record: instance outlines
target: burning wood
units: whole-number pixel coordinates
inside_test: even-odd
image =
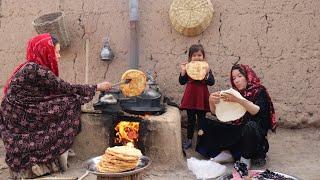
[[[138,141],[139,133],[139,122],[134,122],[122,121],[120,122],[119,122],[115,128],[116,132],[115,144],[116,143],[120,143],[124,145],[130,142],[133,143],[137,142]]]

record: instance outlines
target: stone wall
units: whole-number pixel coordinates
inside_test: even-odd
[[[187,59],[186,52],[190,45],[199,42],[204,45],[207,58],[216,78],[216,84],[209,90],[214,91],[228,88],[230,84],[228,78],[231,65],[237,61],[251,65],[261,78],[264,84],[269,90],[274,101],[278,119],[281,124],[288,127],[320,126],[320,104],[317,99],[320,89],[320,81],[318,73],[320,69],[319,61],[320,57],[320,1],[316,0],[212,0],[215,11],[213,22],[206,31],[199,36],[192,38],[182,36],[173,29],[170,23],[168,12],[172,0],[140,0],[140,33],[139,37],[140,51],[140,65],[142,70],[151,69],[156,63],[157,79],[163,92],[168,96],[173,97],[176,102],[180,101],[184,87],[178,84],[179,64]],[[26,41],[36,33],[31,23],[37,16],[47,13],[60,10],[65,12],[67,25],[73,42],[70,47],[62,52],[62,58],[59,63],[62,78],[73,83],[85,83],[85,71],[86,53],[88,65],[87,82],[94,83],[105,80],[113,82],[118,81],[124,71],[128,69],[129,47],[129,27],[128,0],[97,0],[93,1],[85,0],[21,0],[17,1],[7,0],[0,0],[0,55],[1,59],[0,86],[2,86],[15,66],[24,60],[25,55]],[[111,48],[115,51],[116,58],[110,63],[104,62],[99,59],[99,55],[105,35],[110,37]]]

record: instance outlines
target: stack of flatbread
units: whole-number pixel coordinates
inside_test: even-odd
[[[190,61],[186,66],[186,71],[189,77],[190,77],[194,80],[203,80],[205,77],[207,73],[207,70],[209,67],[208,63],[205,61]]]
[[[139,162],[139,159],[142,155],[141,151],[131,146],[117,146],[110,148],[110,147],[106,150],[104,155],[102,156],[101,160],[97,165],[97,170],[104,173],[109,172],[114,173],[126,171],[136,168]]]
[[[133,69],[126,71],[122,76],[121,78],[121,82],[125,82],[126,80],[130,79],[130,81],[129,83],[125,83],[120,85],[120,88],[123,94],[128,97],[137,96],[139,95],[145,90],[146,86],[146,81],[147,79],[145,74],[141,71]]]

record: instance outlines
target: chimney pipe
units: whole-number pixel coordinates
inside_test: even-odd
[[[130,0],[129,7],[130,11],[129,16],[130,14],[130,48],[129,67],[132,69],[138,69],[139,63],[139,53],[138,34],[138,23],[139,19],[138,12],[138,0]]]

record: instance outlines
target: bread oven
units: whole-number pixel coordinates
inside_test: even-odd
[[[109,131],[108,142],[109,140],[109,146],[124,145],[129,142],[134,144],[136,148],[140,149],[144,154],[145,150],[144,144],[147,133],[148,122],[146,117],[150,115],[159,115],[165,112],[165,107],[162,102],[162,95],[157,90],[155,94],[150,95],[149,91],[145,91],[142,95],[133,97],[124,97],[119,90],[114,89],[107,92],[101,93],[100,97],[98,102],[94,104],[94,108],[101,111],[103,115],[103,121],[106,127]]]
[[[142,154],[145,154],[146,150],[146,146],[145,146],[148,133],[148,128],[149,122],[148,118],[151,114],[155,115],[159,115],[163,113],[165,109],[161,104],[159,99],[157,103],[152,102],[148,104],[144,104],[144,99],[140,99],[137,97],[128,98],[124,98],[120,92],[115,90],[109,92],[116,98],[116,102],[110,103],[106,103],[101,101],[97,102],[94,106],[96,110],[101,110],[102,114],[102,121],[103,121],[108,133],[106,137],[106,141],[108,141],[109,147],[119,146],[131,144],[136,148],[141,150]],[[133,179],[137,180],[142,178],[139,172],[146,168],[150,165],[150,161],[148,157],[143,156],[140,163],[141,168],[139,166],[135,169],[131,171],[127,171],[119,173],[107,174],[97,174],[97,179],[101,180],[112,179]],[[106,93],[103,93],[99,96],[102,97],[106,95]]]

